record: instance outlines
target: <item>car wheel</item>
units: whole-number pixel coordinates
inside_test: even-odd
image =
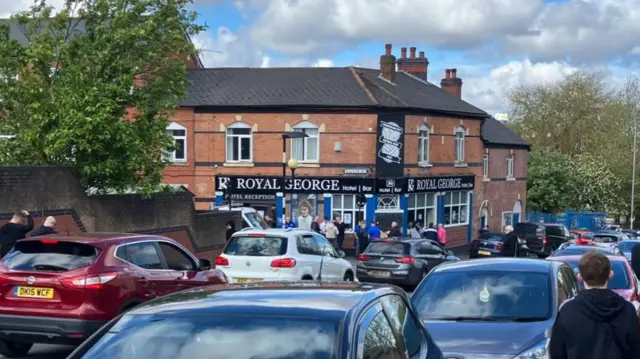
[[[29,343],[10,341],[0,340],[0,355],[9,358],[14,358],[26,356],[32,347],[34,343]]]
[[[349,282],[355,281],[354,280],[354,276],[352,272],[349,271],[345,273],[343,280]]]

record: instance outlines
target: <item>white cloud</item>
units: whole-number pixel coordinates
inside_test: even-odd
[[[269,56],[248,41],[246,36],[238,36],[226,27],[218,27],[214,35],[210,30],[199,34],[192,39],[196,48],[202,51],[200,55],[205,67],[241,66],[254,67],[268,67],[271,62]]]
[[[330,59],[319,59],[311,66],[316,67],[334,67],[335,65],[334,61]]]

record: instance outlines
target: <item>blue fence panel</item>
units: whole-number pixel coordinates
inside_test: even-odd
[[[564,225],[569,229],[581,229],[596,232],[602,229],[606,226],[606,222],[607,214],[603,212],[582,212],[568,211],[564,213],[556,214],[533,212],[527,212],[527,221],[531,222],[560,224]]]

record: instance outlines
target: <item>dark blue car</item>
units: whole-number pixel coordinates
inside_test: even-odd
[[[399,288],[372,284],[300,282],[294,283],[245,284],[197,288],[172,294],[146,303],[113,320],[70,355],[68,359],[302,359],[397,358],[443,359],[443,355],[409,304],[406,294]]]
[[[571,267],[565,263],[523,258],[497,258],[474,261],[445,263],[435,268],[420,284],[411,298],[414,308],[422,319],[446,358],[465,359],[496,359],[545,358],[546,332],[553,325],[560,303],[575,296],[579,290],[577,279]]]

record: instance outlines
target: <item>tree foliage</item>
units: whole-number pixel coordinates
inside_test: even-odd
[[[9,22],[4,22],[0,27],[0,110],[0,133],[15,135],[13,139],[0,142],[1,163],[13,165],[64,165],[74,168],[85,187],[122,191],[133,188],[149,191],[155,189],[160,183],[166,162],[161,153],[172,148],[172,139],[165,133],[169,118],[184,95],[187,85],[185,61],[176,54],[194,54],[195,50],[188,38],[204,29],[195,23],[196,14],[188,10],[191,0],[67,0],[63,8],[56,12],[43,0],[37,0],[31,8],[12,17],[14,33],[10,34]],[[15,41],[16,30],[24,34],[27,44]]]
[[[527,206],[530,210],[551,213],[555,213],[567,208],[573,207],[574,203],[572,196],[575,185],[575,177],[570,169],[571,162],[569,157],[563,154],[551,150],[538,149],[531,153],[529,158],[527,178]]]

